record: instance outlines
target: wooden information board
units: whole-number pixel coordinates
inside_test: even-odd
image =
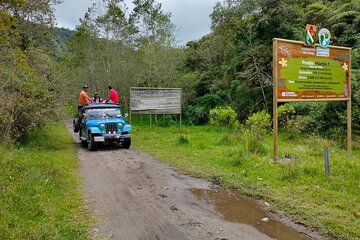
[[[331,46],[323,48],[316,44],[314,47],[305,46],[303,42],[275,38],[273,41],[273,108],[274,154],[274,159],[277,159],[278,155],[277,145],[278,139],[278,116],[277,114],[278,102],[323,101],[347,101],[347,114],[348,154],[351,155],[351,48],[335,46]]]
[[[150,114],[148,115],[157,114],[180,114],[180,124],[181,126],[182,108],[181,100],[182,98],[182,89],[178,88],[150,88],[132,87],[130,90],[130,114]]]
[[[329,101],[334,100],[348,100],[350,91],[350,69],[351,49],[347,48],[330,46],[329,48],[315,47],[306,47],[302,42],[298,42],[279,39],[275,39],[276,49],[275,53],[276,63],[277,95],[278,101],[282,102],[286,101],[319,100]]]

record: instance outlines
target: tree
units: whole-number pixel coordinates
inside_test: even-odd
[[[264,109],[271,113],[272,103],[272,39],[276,37],[303,41],[306,23],[314,24],[320,27],[328,27],[333,34],[333,44],[353,47],[353,68],[359,68],[359,39],[360,35],[359,0],[315,1],[303,0],[299,1],[271,0],[226,0],[216,4],[211,15],[212,25],[212,32],[197,41],[188,42],[186,50],[186,58],[183,67],[185,73],[192,73],[198,78],[194,100],[190,102],[196,109],[207,108],[199,105],[204,97],[211,96],[217,96],[225,101],[218,101],[218,105],[228,105],[237,111],[240,120],[244,120],[251,113]],[[202,116],[202,111],[198,111]]]
[[[31,2],[23,1],[2,1],[0,7],[0,100],[2,103],[0,106],[0,132],[6,141],[13,141],[24,137],[28,130],[46,121],[49,112],[54,103],[56,96],[54,92],[56,83],[54,72],[54,62],[49,54],[51,50],[41,42],[47,29],[52,26],[52,21],[51,2],[40,0]]]
[[[170,14],[162,12],[161,5],[152,0],[139,0],[133,1],[134,7],[130,13],[123,0],[108,0],[93,4],[83,18],[81,26],[78,27],[71,44],[72,58],[77,64],[72,67],[77,74],[78,87],[86,82],[95,90],[107,95],[106,87],[109,83],[116,89],[120,89],[120,103],[126,107],[129,100],[129,88],[135,86],[164,87],[177,85],[178,74],[177,67],[182,60],[182,50],[175,48],[173,34],[174,25],[170,22]]]

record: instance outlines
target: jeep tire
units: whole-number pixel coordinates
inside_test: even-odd
[[[80,128],[79,124],[79,120],[78,119],[74,119],[73,122],[73,130],[75,133],[79,132]]]
[[[87,140],[81,140],[81,144],[83,147],[87,147],[88,145],[86,144],[88,144]]]
[[[97,143],[95,142],[94,137],[93,135],[89,133],[88,135],[88,139],[87,141],[88,145],[88,149],[91,151],[96,151],[97,147]]]
[[[125,149],[129,149],[131,145],[131,138],[126,138],[122,143],[122,147]]]

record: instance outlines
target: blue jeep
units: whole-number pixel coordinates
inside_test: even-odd
[[[78,111],[78,118],[74,119],[73,124],[73,128],[74,132],[79,132],[79,137],[82,144],[87,146],[90,151],[96,151],[98,144],[114,142],[121,143],[122,147],[127,149],[130,148],[131,142],[131,136],[129,133],[132,129],[131,125],[127,124],[121,113],[120,106],[116,104],[112,103],[101,103],[97,104],[83,106],[79,106]]]

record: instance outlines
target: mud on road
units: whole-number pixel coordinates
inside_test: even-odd
[[[219,198],[220,202],[214,203],[214,195],[209,193],[211,183],[180,174],[168,165],[160,162],[146,154],[132,149],[127,150],[115,145],[101,147],[97,152],[91,152],[81,146],[76,134],[72,134],[77,144],[82,176],[84,180],[85,193],[90,207],[98,220],[93,232],[95,239],[138,240],[163,240],[172,239],[181,240],[190,239],[234,240],[244,239],[248,240],[255,239],[269,239],[273,238],[282,239],[303,239],[307,239],[293,230],[284,226],[285,231],[284,235],[273,235],[268,233],[282,231],[270,224],[270,230],[260,232],[248,223],[244,224],[226,219],[226,215],[221,210],[222,203],[226,205],[229,199]],[[255,224],[264,225],[268,223],[261,223],[261,212]],[[67,122],[68,129],[72,132],[72,123]],[[238,213],[230,211],[235,220]],[[253,208],[247,204],[244,208]]]

